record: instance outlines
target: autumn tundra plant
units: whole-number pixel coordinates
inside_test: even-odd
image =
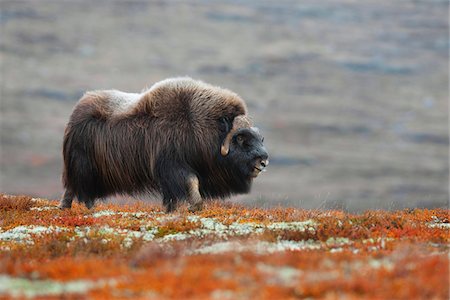
[[[167,212],[173,211],[180,200],[187,200],[191,211],[201,210],[204,198],[222,198],[230,195],[249,192],[253,180],[268,164],[268,154],[263,144],[263,138],[258,129],[252,126],[244,101],[234,92],[186,77],[168,79],[157,83],[141,93],[127,93],[115,90],[104,90],[87,92],[79,101],[75,107],[65,130],[63,148],[64,167],[63,174],[63,181],[65,192],[60,203],[60,208],[70,208],[75,197],[89,208],[93,206],[96,200],[115,194],[161,193]]]

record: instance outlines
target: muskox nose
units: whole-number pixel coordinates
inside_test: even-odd
[[[267,167],[269,163],[267,150],[264,147],[261,149],[260,150],[258,158],[260,166],[263,168]]]
[[[269,163],[268,159],[264,160],[260,160],[262,161],[260,162],[261,166],[265,168]]]

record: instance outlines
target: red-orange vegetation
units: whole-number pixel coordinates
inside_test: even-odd
[[[52,224],[50,225],[58,225],[67,227],[82,226],[90,226],[95,224],[97,220],[91,217],[87,217],[78,215],[70,215],[68,216],[62,216],[56,217],[50,222],[48,222]]]
[[[162,223],[159,227],[158,233],[155,235],[158,237],[162,237],[168,234],[172,234],[176,233],[185,232],[196,229],[200,227],[200,222],[196,221],[190,221],[184,218],[177,217],[175,218],[171,218],[164,221]]]
[[[290,208],[271,208],[267,209],[261,208],[250,208],[236,204],[226,203],[217,201],[206,204],[206,209],[197,213],[197,215],[201,217],[216,218],[225,224],[230,224],[234,222],[250,222],[266,224],[273,222],[280,222],[303,221],[318,215],[321,212],[314,210],[305,210]]]
[[[53,295],[37,294],[36,299],[68,298],[119,299],[171,298],[176,299],[301,299],[306,298],[329,299],[449,299],[449,253],[450,231],[448,209],[419,209],[396,211],[369,211],[359,214],[340,211],[308,210],[281,207],[272,209],[251,208],[220,202],[209,203],[204,210],[194,215],[184,210],[169,215],[162,213],[160,205],[142,203],[122,205],[101,203],[91,211],[76,203],[72,211],[63,211],[56,208],[57,202],[42,199],[35,201],[28,197],[0,195],[0,275],[4,278],[25,278],[31,281],[47,280],[57,282],[68,282],[82,280],[99,284],[78,292]],[[21,293],[11,285],[0,297],[8,298]],[[289,225],[307,224],[297,228]],[[31,204],[16,205],[11,203],[27,203]],[[240,224],[244,231],[238,233]],[[203,227],[208,222],[213,225]]]
[[[120,276],[128,271],[127,261],[121,259],[97,257],[60,257],[54,260],[46,261],[43,265],[36,269],[36,271],[40,277],[60,280],[64,281],[77,279],[81,278],[86,279],[103,279],[112,278]]]

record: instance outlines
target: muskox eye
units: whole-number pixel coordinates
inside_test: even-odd
[[[238,135],[236,139],[237,141],[240,145],[243,145],[244,141],[244,139],[240,134],[239,137]]]

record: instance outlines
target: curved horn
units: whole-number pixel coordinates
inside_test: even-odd
[[[251,128],[251,122],[247,115],[241,115],[236,117],[235,117],[233,122],[233,126],[229,133],[226,136],[222,144],[221,148],[221,152],[222,156],[226,156],[229,152],[230,145],[232,138],[236,131],[240,129],[241,128]]]
[[[226,156],[228,154],[229,150],[230,143],[232,135],[231,132],[230,132],[226,137],[221,147],[221,152],[222,156]]]

